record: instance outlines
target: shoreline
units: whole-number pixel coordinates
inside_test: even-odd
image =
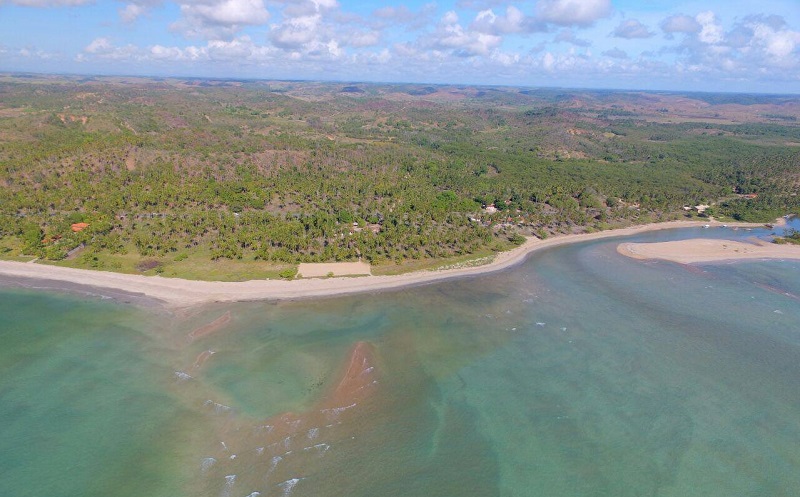
[[[523,244],[509,251],[497,253],[492,263],[479,266],[441,270],[429,270],[389,276],[367,276],[355,278],[303,279],[293,280],[251,280],[243,282],[215,282],[128,274],[8,261],[0,261],[0,285],[10,281],[18,287],[39,289],[44,281],[46,290],[71,290],[127,302],[161,302],[167,308],[176,309],[217,302],[293,300],[371,292],[427,284],[455,278],[493,273],[522,263],[528,255],[544,249],[563,245],[669,229],[699,227],[707,225],[718,227],[724,224],[716,221],[686,221],[678,220],[589,233],[559,235],[544,240],[531,237]],[[763,227],[758,223],[726,223],[732,227]],[[23,284],[32,280],[40,283],[35,286]]]

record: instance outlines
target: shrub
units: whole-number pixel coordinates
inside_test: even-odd
[[[296,276],[298,271],[296,267],[291,267],[293,268],[288,268],[283,270],[279,272],[279,276],[282,278],[289,280],[294,279]]]
[[[520,245],[526,241],[526,237],[518,233],[516,233],[509,237],[509,241],[514,244],[516,245]]]

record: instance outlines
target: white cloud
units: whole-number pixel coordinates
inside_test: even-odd
[[[449,11],[442,17],[441,22],[443,24],[450,25],[458,23],[459,20],[458,15],[456,12],[451,10],[452,11]]]
[[[165,47],[160,45],[156,45],[150,48],[150,54],[154,59],[159,60],[168,60],[173,61],[180,60],[184,60],[184,51],[177,47]]]
[[[397,6],[399,7],[390,6],[386,6],[378,9],[373,12],[372,15],[378,18],[400,23],[408,23],[416,20],[418,15],[404,5]]]
[[[189,38],[196,37],[211,39],[229,38],[239,31],[245,26],[266,24],[270,17],[270,13],[266,8],[263,0],[185,0],[179,3],[182,19],[172,24],[171,28],[182,33]]]
[[[496,15],[491,9],[480,11],[476,16],[469,29],[479,32],[496,35],[500,34],[517,33],[523,31],[526,19],[526,17],[520,10],[513,6],[508,6],[504,15]]]
[[[613,58],[618,59],[627,59],[628,55],[625,51],[615,47],[611,49],[603,52],[602,51],[602,55]]]
[[[312,16],[320,12],[333,10],[339,6],[338,2],[335,0],[295,0],[287,3],[286,7],[282,10],[284,15],[290,17]]]
[[[122,8],[119,9],[119,15],[123,22],[128,23],[132,23],[145,14],[152,8],[162,3],[162,0],[128,0],[127,4]]]
[[[583,39],[578,38],[572,29],[566,28],[568,29],[563,29],[558,33],[554,39],[555,42],[563,42],[572,44],[576,46],[583,47],[587,47],[591,45],[591,43],[589,40]]]
[[[216,0],[208,2],[195,2],[182,4],[181,9],[190,15],[199,17],[205,22],[223,25],[257,25],[266,23],[270,16],[262,0]]]
[[[410,8],[398,2],[383,3],[371,13],[340,0],[119,0],[119,19],[124,22],[155,23],[179,9],[171,29],[205,41],[174,43],[155,37],[148,47],[127,44],[130,28],[102,37],[99,31],[79,54],[70,54],[88,70],[97,71],[142,67],[142,73],[226,74],[279,75],[290,77],[337,77],[432,81],[492,81],[569,84],[612,86],[623,74],[648,86],[657,86],[649,69],[666,79],[662,86],[695,84],[706,89],[706,81],[788,81],[791,91],[800,91],[800,34],[795,15],[746,15],[747,10],[725,13],[708,3],[707,10],[656,16],[650,8],[612,19],[612,0],[539,0],[524,3],[505,0],[455,0],[459,10],[447,12],[433,4]],[[2,61],[6,67],[36,67],[38,49],[5,46]],[[87,4],[95,0],[0,0],[0,6],[11,4],[39,7],[52,7]],[[607,34],[624,39],[652,39],[646,45],[649,55],[637,52],[632,42],[621,42],[618,48]],[[664,35],[662,48],[651,38],[658,28]],[[165,4],[158,16],[147,14]],[[23,59],[31,62],[26,66],[14,62]],[[783,5],[794,0],[775,0]],[[760,7],[770,12],[771,3]],[[158,33],[148,23],[148,32]],[[759,89],[756,82],[748,89]]]
[[[417,47],[410,43],[405,42],[403,43],[395,43],[392,47],[392,51],[398,56],[402,58],[414,58],[418,56],[420,52]]]
[[[137,4],[129,4],[119,10],[119,14],[123,21],[129,23],[134,21],[147,11],[147,7]]]
[[[369,54],[374,56],[374,61],[380,64],[385,64],[390,61],[392,57],[390,52],[388,49],[384,49],[376,54]]]
[[[50,60],[58,56],[57,54],[36,48],[23,48],[17,51],[17,53],[20,57],[27,59],[37,59],[41,61],[45,61]],[[0,50],[0,54],[6,51],[4,50]]]
[[[596,21],[609,15],[612,9],[611,4],[611,0],[539,0],[536,6],[536,13],[539,20],[559,25],[566,26],[574,25],[579,26],[587,26],[591,25]]]
[[[798,63],[798,55],[797,51],[800,46],[800,32],[789,29],[784,22],[779,22],[773,17],[772,19],[756,18],[749,18],[744,24],[753,34],[747,46],[756,52],[765,54],[769,62],[780,65]]]
[[[709,80],[716,79],[748,81],[790,79],[800,82],[800,32],[791,29],[781,16],[751,15],[737,21],[727,30],[713,12],[701,12],[691,22],[684,16],[665,19],[661,25],[667,35],[676,32],[687,34],[680,44],[669,49],[678,56],[672,66],[677,73],[695,73]]]
[[[343,42],[348,46],[360,48],[365,47],[375,46],[379,44],[381,39],[380,33],[376,31],[352,31]]]
[[[544,69],[548,71],[554,71],[555,67],[556,60],[553,54],[547,51],[543,56],[541,62]]]
[[[765,25],[760,25],[755,27],[754,32],[754,42],[763,44],[765,52],[774,58],[781,59],[786,57],[793,53],[798,42],[800,42],[800,33],[787,31],[781,32],[776,32],[771,28]]]
[[[21,6],[42,8],[47,7],[78,6],[94,3],[94,0],[10,0],[8,3]],[[2,5],[3,1],[0,1],[0,5]]]
[[[282,23],[271,26],[270,38],[274,45],[282,48],[291,49],[299,49],[317,39],[320,34],[318,30],[321,23],[321,18],[318,14],[311,16],[303,16],[286,19]]]
[[[707,11],[701,13],[696,16],[696,20],[701,28],[698,37],[701,42],[708,44],[715,44],[722,41],[724,32],[722,26],[717,22],[716,15],[711,11]]]
[[[345,56],[346,52],[343,46],[348,45],[361,48],[374,45],[380,40],[380,33],[373,31],[353,30],[337,23],[338,3],[334,0],[309,0],[290,5],[282,11],[283,17],[281,22],[271,25],[268,37],[274,46],[287,51],[290,58],[297,60],[305,58],[312,60],[336,60]]]
[[[384,19],[388,19],[399,22],[408,22],[414,19],[417,15],[404,5],[396,7],[388,5],[375,10],[372,14],[373,16]]]
[[[664,19],[660,24],[661,29],[670,37],[675,33],[684,33],[689,34],[698,33],[701,29],[701,25],[693,17],[686,15],[681,14],[677,15],[674,15]]]
[[[121,46],[115,46],[106,38],[99,38],[92,41],[77,58],[79,62],[87,62],[96,59],[109,59],[122,61],[160,64],[181,62],[186,63],[197,63],[220,62],[238,65],[258,64],[274,59],[277,55],[278,50],[271,47],[255,44],[249,36],[242,36],[229,41],[219,40],[212,40],[201,46],[192,45],[184,47],[166,46],[158,44],[144,48],[131,45]]]
[[[108,38],[95,38],[90,44],[85,47],[84,51],[88,53],[102,53],[111,50],[112,46]]]
[[[457,0],[456,5],[459,9],[472,10],[484,10],[496,7],[501,6],[507,3],[507,0]]]
[[[521,58],[519,54],[508,53],[498,50],[494,50],[488,59],[499,64],[503,66],[510,67],[517,65],[520,62]]]
[[[448,11],[442,18],[436,30],[429,38],[425,44],[430,48],[446,51],[458,56],[463,56],[487,55],[501,44],[502,38],[497,35],[470,29],[466,29],[460,25],[458,15],[453,11]]]
[[[78,61],[86,60],[88,57],[92,57],[110,60],[137,60],[140,49],[135,46],[130,44],[123,46],[116,46],[107,38],[101,37],[95,39],[85,47],[82,54],[78,54]]]
[[[435,4],[430,3],[422,6],[417,12],[411,10],[404,5],[394,6],[385,6],[374,11],[372,15],[375,20],[378,27],[384,27],[388,25],[405,25],[409,29],[419,29],[424,27],[430,23],[435,13],[436,9]]]
[[[243,36],[229,41],[215,40],[208,42],[207,46],[199,49],[191,55],[198,56],[204,53],[212,60],[221,61],[229,61],[242,60],[250,62],[263,60],[274,52],[267,47],[257,45],[247,36]]]
[[[614,29],[613,36],[626,39],[639,39],[652,37],[654,34],[644,25],[639,21],[635,19],[625,19]]]

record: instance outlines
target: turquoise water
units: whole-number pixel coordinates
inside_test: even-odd
[[[618,239],[562,247],[534,254],[524,265],[501,273],[392,292],[300,302],[218,305],[178,315],[67,295],[6,290],[0,304],[0,496],[242,496],[796,496],[800,483],[800,262],[783,261],[691,266],[626,259],[615,252]],[[646,234],[624,240],[657,241],[699,236],[745,238],[767,232],[690,229]],[[192,340],[186,335],[230,311],[230,319],[211,334]]]

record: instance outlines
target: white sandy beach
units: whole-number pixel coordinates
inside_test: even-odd
[[[617,246],[617,250],[620,254],[637,259],[656,259],[672,261],[684,264],[746,259],[800,259],[800,245],[780,245],[759,240],[751,242],[745,242],[717,239],[699,239],[652,243],[623,243]]]
[[[673,221],[585,234],[557,236],[543,240],[531,237],[522,245],[506,252],[498,253],[492,262],[482,266],[434,271],[422,271],[392,276],[367,276],[351,278],[304,279],[290,281],[280,280],[254,280],[243,282],[212,282],[127,274],[7,261],[0,261],[0,275],[18,278],[46,280],[120,291],[163,301],[168,307],[177,308],[212,302],[295,299],[367,292],[428,283],[462,276],[483,274],[504,269],[522,262],[528,254],[541,249],[572,243],[635,234],[650,231],[686,227],[694,227],[706,225],[720,226],[721,223],[697,221]],[[753,251],[743,252],[725,251],[725,258],[737,258]],[[762,226],[749,224],[730,225],[733,226]]]

